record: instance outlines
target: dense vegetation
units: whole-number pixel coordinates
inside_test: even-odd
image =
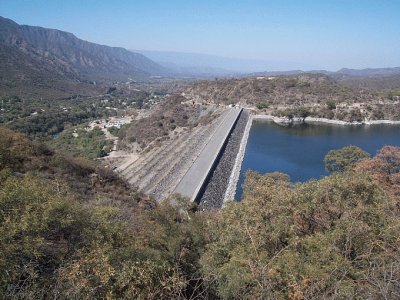
[[[113,174],[84,160],[76,160],[53,152],[41,144],[33,144],[22,135],[0,127],[0,248],[2,255],[0,259],[0,298],[41,299],[45,298],[68,299],[116,299],[143,299],[188,298],[192,295],[207,294],[202,284],[198,261],[203,242],[202,229],[206,220],[194,214],[185,200],[177,197],[170,200],[179,206],[173,206],[167,201],[157,206],[153,201],[131,189]]]
[[[49,100],[39,99],[26,99],[15,96],[6,96],[0,98],[0,107],[1,111],[0,118],[0,123],[6,124],[9,127],[32,136],[41,137],[54,135],[73,125],[77,125],[92,119],[101,118],[118,115],[126,115],[131,109],[140,108],[150,100],[151,94],[147,92],[133,92],[129,96],[113,95],[105,95],[100,97],[86,98],[77,97],[65,99],[53,99]]]
[[[399,298],[400,256],[398,250],[400,222],[396,205],[369,176],[351,171],[342,172],[318,181],[313,181],[293,187],[284,175],[280,174],[261,175],[249,173],[246,184],[244,201],[240,204],[232,203],[213,219],[209,228],[211,237],[202,261],[206,278],[214,282],[219,294],[227,299],[237,298],[244,299],[353,299],[357,298],[388,299]]]
[[[286,175],[277,173],[262,175],[250,172],[247,177],[243,202],[231,202],[222,210],[206,214],[195,212],[195,207],[176,195],[159,205],[131,189],[111,173],[83,160],[77,160],[58,154],[41,144],[33,143],[20,134],[0,127],[0,270],[0,292],[2,298],[51,299],[266,299],[395,299],[400,297],[400,208],[400,148],[386,146],[373,159],[365,159],[353,166],[323,179],[293,185]]]
[[[68,130],[65,130],[56,138],[49,143],[52,147],[60,152],[68,153],[74,157],[81,157],[85,158],[90,159],[100,158],[105,156],[109,153],[112,148],[113,142],[105,140],[105,135],[101,129],[97,127],[91,130],[87,130],[87,129],[81,127],[72,128]]]

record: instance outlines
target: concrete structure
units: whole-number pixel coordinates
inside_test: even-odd
[[[173,193],[179,193],[190,198],[192,201],[196,201],[201,192],[221,153],[227,140],[239,117],[242,110],[241,108],[230,108],[227,112],[224,118],[216,129],[209,141],[204,147],[199,155],[176,187]]]

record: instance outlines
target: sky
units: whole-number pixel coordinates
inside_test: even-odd
[[[263,0],[111,0],[0,0],[0,15],[13,20],[20,24],[33,25],[58,29],[74,33],[77,37],[96,43],[133,49],[202,53],[237,58],[261,60],[294,69],[302,68],[336,70],[343,68],[391,67],[400,66],[400,0],[277,0],[273,1]]]

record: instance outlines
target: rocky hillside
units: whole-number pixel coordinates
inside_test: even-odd
[[[392,68],[378,68],[356,69],[343,68],[335,72],[324,70],[313,70],[305,72],[301,70],[281,71],[274,72],[274,71],[259,72],[247,75],[248,76],[267,76],[265,77],[276,76],[303,75],[308,73],[311,74],[323,74],[328,76],[339,83],[348,86],[373,89],[396,89],[400,88],[400,67],[394,67]]]
[[[372,119],[400,119],[400,113],[399,106],[400,94],[395,90],[390,91],[382,90],[362,89],[343,85],[326,75],[305,73],[305,74],[286,76],[263,76],[243,78],[223,79],[211,81],[199,81],[187,87],[183,93],[187,99],[203,102],[213,102],[223,104],[230,104],[239,103],[243,105],[255,107],[273,114],[290,113],[294,111],[306,111],[313,116],[338,119],[350,121],[359,121],[365,118]]]
[[[23,25],[19,25],[11,20],[0,17],[0,56],[2,63],[0,67],[0,86],[2,91],[16,90],[31,86],[41,91],[55,89],[75,90],[75,93],[80,93],[79,85],[85,85],[84,91],[90,91],[95,89],[93,86],[96,81],[125,79],[129,78],[147,78],[152,75],[161,75],[166,74],[167,70],[141,54],[131,52],[122,48],[117,48],[100,45],[81,40],[70,33],[52,29]]]

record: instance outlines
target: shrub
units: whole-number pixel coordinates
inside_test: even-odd
[[[332,150],[328,152],[324,159],[324,162],[326,170],[333,172],[343,171],[347,168],[353,165],[363,159],[371,157],[369,154],[358,147],[354,146],[348,146],[337,150]]]
[[[257,109],[261,110],[263,109],[267,109],[269,107],[267,103],[260,103],[262,102],[256,104]]]

